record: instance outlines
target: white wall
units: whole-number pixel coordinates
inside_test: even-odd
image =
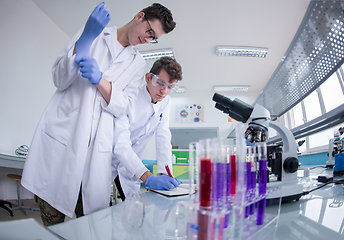
[[[1,76],[0,99],[0,152],[14,154],[14,150],[21,145],[25,144],[29,146],[36,127],[45,107],[53,94],[55,90],[52,80],[51,73],[51,68],[57,55],[63,47],[68,42],[69,37],[63,32],[30,0],[1,0],[0,5],[0,30],[1,34],[0,43],[0,50],[1,54],[0,63]],[[0,169],[0,199],[16,199],[16,192],[15,181],[7,178],[7,173],[21,173],[21,170],[15,169]],[[23,191],[22,198],[27,198],[31,197],[30,193]]]
[[[55,90],[52,80],[51,72],[51,68],[57,55],[70,38],[58,28],[32,1],[24,0],[2,0],[0,4],[0,30],[1,34],[0,43],[0,49],[1,55],[0,62],[1,76],[0,99],[0,112],[1,116],[0,125],[0,151],[8,151],[13,152],[19,146],[23,144],[29,145],[36,126],[44,109]]]

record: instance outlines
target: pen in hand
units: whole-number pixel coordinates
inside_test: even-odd
[[[175,179],[176,180],[178,185],[175,185],[176,187],[180,185],[181,184],[183,183],[178,179],[173,177],[173,175],[172,175],[170,170],[168,166],[169,165],[165,165],[165,168],[169,176],[170,177]]]
[[[172,175],[168,165],[165,165],[165,168],[168,174],[171,178],[174,178]]]

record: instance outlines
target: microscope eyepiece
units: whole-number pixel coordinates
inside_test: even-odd
[[[238,99],[232,100],[220,94],[216,93],[213,96],[212,100],[216,102],[216,103],[215,107],[227,114],[231,117],[238,121],[244,122],[245,123],[249,118],[253,110],[253,107],[243,102]]]
[[[229,109],[233,107],[233,105],[234,105],[232,100],[220,94],[216,93],[213,96],[213,101],[214,101]]]
[[[215,106],[215,108],[220,109],[218,110],[225,112],[223,113],[228,113],[228,109],[222,105],[218,103],[216,103]]]

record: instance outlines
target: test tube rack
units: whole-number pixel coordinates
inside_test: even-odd
[[[176,232],[179,236],[184,235],[184,239],[206,240],[235,239],[254,239],[258,236],[266,235],[270,236],[275,230],[280,211],[281,199],[281,187],[276,187],[266,188],[267,173],[266,168],[266,145],[262,144],[257,146],[247,147],[244,140],[244,132],[242,123],[236,123],[236,136],[243,136],[237,138],[234,144],[229,143],[229,139],[202,139],[197,142],[190,143],[189,155],[189,166],[190,186],[196,184],[198,189],[195,194],[190,195],[190,201],[179,202],[176,211],[178,221],[178,215],[182,214],[187,217],[186,224],[182,225],[177,223]],[[273,199],[268,198],[269,195],[274,195]]]

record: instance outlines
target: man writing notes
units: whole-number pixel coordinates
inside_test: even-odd
[[[182,69],[175,59],[168,57],[162,57],[154,63],[149,73],[145,75],[146,84],[139,88],[138,98],[134,103],[133,107],[126,116],[115,118],[113,163],[113,176],[123,201],[130,191],[139,191],[140,185],[140,180],[144,182],[146,187],[158,190],[166,190],[175,188],[181,183],[178,179],[168,176],[165,166],[169,166],[172,170],[172,164],[171,157],[172,153],[171,140],[171,134],[169,128],[170,100],[169,93],[177,88],[177,82],[182,80]],[[145,147],[147,143],[154,133],[156,138],[157,176],[155,176],[143,165],[142,160]]]

